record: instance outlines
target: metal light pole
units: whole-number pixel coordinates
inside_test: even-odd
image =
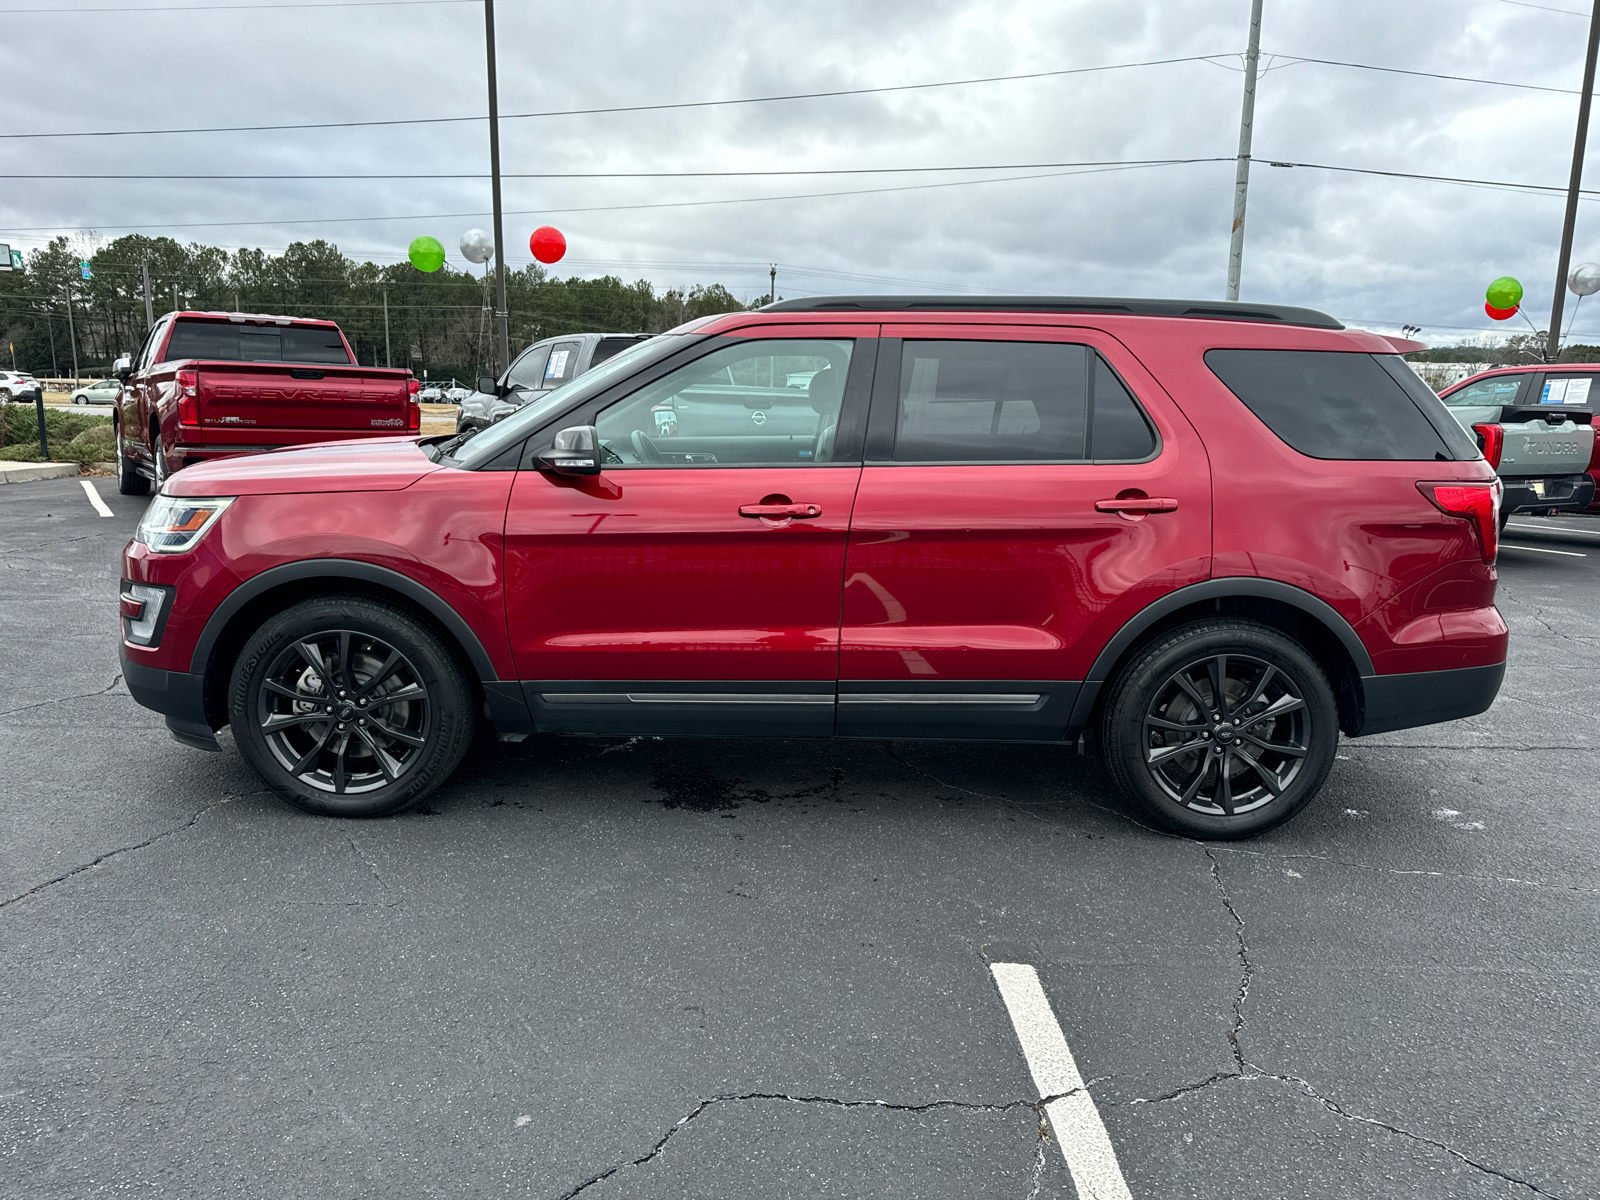
[[[774,303],[776,298],[775,291],[776,265],[772,264],[770,270],[770,280],[769,303]]]
[[[80,385],[75,336],[75,329],[72,308],[71,285],[69,280],[66,291],[66,303],[69,326],[69,341],[71,349],[73,364],[74,388]]]
[[[1252,0],[1251,19],[1246,58],[1244,93],[1242,106],[1226,295],[1227,300],[1236,301],[1239,297],[1245,217],[1249,176],[1263,0]]]
[[[501,192],[494,6],[493,0],[484,0],[485,10],[490,153],[491,160],[492,194],[496,271],[496,321],[498,345],[498,375],[506,371],[510,363],[508,315],[506,291],[506,274]]]
[[[147,254],[142,260],[142,270],[145,308],[147,320],[147,333],[153,326],[153,303],[150,278],[148,256]]]
[[[385,336],[385,345],[386,367],[392,367],[392,359],[390,347],[390,331],[387,298],[387,288],[385,285],[382,289]]]
[[[1557,361],[1560,349],[1560,328],[1583,169],[1592,95],[1596,72],[1597,49],[1600,45],[1600,0],[1595,0],[1589,27],[1586,58],[1567,201],[1558,264],[1551,318],[1547,338],[1546,361]]]

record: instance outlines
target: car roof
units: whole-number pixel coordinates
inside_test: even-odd
[[[1114,316],[1142,316],[1260,322],[1339,330],[1346,327],[1328,314],[1297,306],[1232,302],[1113,297],[1052,296],[853,295],[781,300],[754,311],[763,312],[833,312],[1002,313],[1007,312],[1030,313],[1095,314]]]

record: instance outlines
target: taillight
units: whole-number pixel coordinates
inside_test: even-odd
[[[1478,445],[1485,459],[1491,467],[1498,469],[1501,460],[1504,438],[1504,431],[1502,425],[1489,423],[1473,424],[1473,430],[1477,437]]]
[[[413,377],[408,377],[408,395],[413,396],[417,396],[420,391],[420,381]]]
[[[178,407],[180,425],[195,426],[199,425],[198,372],[191,370],[183,370],[176,373],[179,400]]]
[[[1418,482],[1416,486],[1441,512],[1472,522],[1476,530],[1484,563],[1492,564],[1497,556],[1500,506],[1503,486],[1498,478],[1492,481],[1460,483],[1452,482]]]
[[[408,381],[408,432],[420,432],[421,416],[420,403],[418,396],[420,389],[420,382],[412,376]]]

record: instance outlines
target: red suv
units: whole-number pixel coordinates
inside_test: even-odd
[[[128,688],[185,743],[212,750],[224,724],[255,769],[285,800],[316,813],[392,814],[436,788],[462,759],[481,721],[510,741],[531,733],[973,739],[1096,745],[1117,784],[1155,821],[1200,837],[1244,837],[1288,819],[1322,787],[1339,738],[1476,715],[1492,703],[1503,675],[1508,630],[1494,604],[1499,483],[1469,435],[1383,339],[1298,307],[1110,299],[849,297],[794,301],[704,319],[637,345],[479,434],[341,442],[198,465],[170,478],[123,555],[122,654]]]

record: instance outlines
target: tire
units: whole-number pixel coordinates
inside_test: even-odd
[[[83,405],[87,404],[86,398],[80,395],[73,397],[73,403],[76,405]]]
[[[152,439],[154,470],[154,489],[158,494],[171,474],[163,446],[158,433]]]
[[[0,403],[9,403],[13,398],[12,392],[7,388],[0,388]]]
[[[1116,678],[1103,708],[1099,735],[1106,765],[1117,787],[1150,819],[1172,832],[1204,839],[1249,838],[1289,820],[1317,795],[1331,770],[1339,739],[1337,705],[1326,675],[1305,648],[1274,628],[1248,621],[1221,618],[1191,623],[1166,632],[1138,651]],[[1224,708],[1213,707],[1219,672]]]
[[[403,608],[354,594],[304,600],[267,620],[242,649],[230,680],[228,712],[237,744],[262,780],[288,803],[314,814],[349,817],[380,817],[400,812],[433,791],[457,767],[472,740],[475,723],[471,689],[458,659],[435,632]],[[368,693],[382,699],[367,705]]]
[[[121,423],[117,422],[115,426],[116,441],[115,450],[115,458],[118,492],[123,495],[147,495],[150,489],[149,480],[139,473],[135,465],[127,457],[124,451]]]

